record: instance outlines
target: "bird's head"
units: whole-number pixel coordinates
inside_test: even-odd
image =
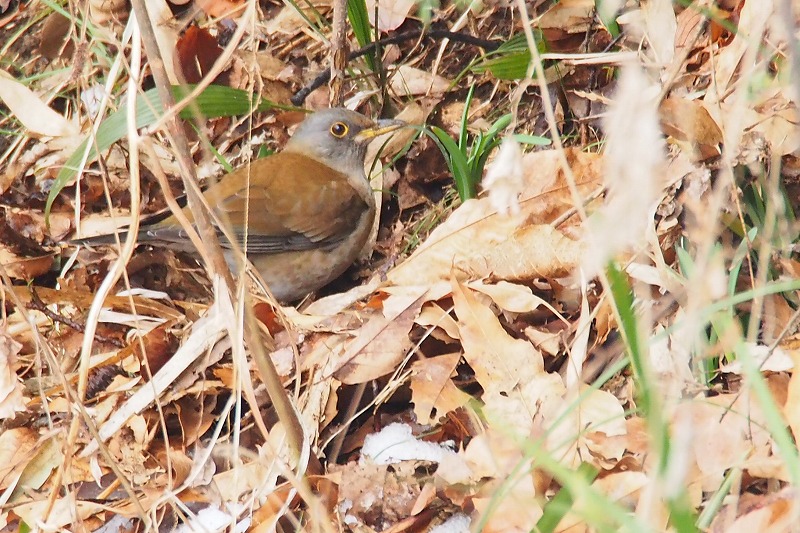
[[[313,158],[347,175],[363,173],[363,169],[367,144],[376,136],[393,131],[406,125],[402,120],[372,120],[357,112],[342,108],[332,108],[319,111],[308,116],[295,132],[285,148],[286,151],[300,153]]]

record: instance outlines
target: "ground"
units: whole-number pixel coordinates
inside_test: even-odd
[[[144,4],[0,2],[0,169],[0,256],[4,309],[0,338],[0,525],[4,530],[112,531],[333,530],[382,531],[790,531],[800,511],[794,492],[800,480],[796,378],[798,295],[797,222],[798,102],[796,22],[800,7],[771,1],[623,2],[608,14],[595,0],[429,4],[388,0],[366,2],[289,4],[219,0],[146,4],[153,33],[136,28],[129,16]],[[108,235],[137,219],[145,225],[163,217],[193,179],[204,187],[249,161],[282,149],[307,111],[343,104],[372,117],[400,117],[411,126],[370,144],[366,167],[379,206],[375,230],[361,256],[339,280],[300,301],[278,304],[254,278],[209,276],[217,253],[212,245],[119,247]],[[340,80],[317,82],[345,43],[352,52]],[[182,108],[175,123],[164,116],[163,89],[182,80],[192,85],[171,92]],[[331,21],[348,6],[342,41]],[[136,128],[126,122],[130,102],[136,102]]]

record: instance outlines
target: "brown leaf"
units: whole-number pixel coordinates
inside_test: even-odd
[[[452,284],[454,305],[458,320],[465,358],[474,371],[476,379],[485,391],[482,397],[490,424],[514,429],[519,435],[529,435],[533,428],[535,416],[543,410],[548,411],[556,407],[565,391],[560,375],[545,372],[542,356],[528,340],[512,338],[505,330],[489,307],[478,300],[472,290],[454,280]]]
[[[16,373],[16,359],[22,345],[17,342],[3,329],[0,333],[0,419],[14,418],[16,413],[26,410],[26,401],[24,395],[24,388]]]
[[[245,7],[245,2],[241,0],[197,0],[196,5],[211,17],[218,18],[228,17],[233,18],[238,17]]]
[[[792,486],[787,486],[777,493],[762,495],[751,495],[752,499],[748,498],[749,503],[746,507],[740,504],[741,514],[737,519],[730,524],[730,511],[736,512],[737,503],[730,504],[731,509],[723,509],[718,512],[710,529],[711,533],[748,533],[756,531],[760,533],[781,533],[787,531],[791,531],[796,528],[796,518],[799,513],[796,488]]]
[[[6,430],[0,433],[0,490],[4,490],[16,483],[22,471],[31,459],[38,440],[38,433],[30,428],[20,427]]]
[[[427,240],[403,263],[388,273],[388,277],[395,285],[419,285],[430,284],[448,279],[453,265],[464,276],[474,279],[489,277],[494,280],[524,281],[539,277],[564,277],[577,265],[584,247],[582,243],[569,239],[549,225],[522,225],[519,218],[497,216],[486,199],[467,201],[429,235]]]
[[[457,388],[451,379],[461,358],[460,352],[456,352],[422,360],[415,362],[412,366],[413,373],[410,382],[415,413],[420,424],[432,424],[449,412],[465,405],[471,397]]]
[[[44,57],[52,61],[60,56],[67,58],[73,54],[74,50],[74,46],[72,42],[68,40],[71,23],[70,19],[58,12],[54,11],[47,16],[41,30],[40,37],[39,53]],[[63,54],[61,52],[64,45]]]
[[[666,134],[681,142],[689,143],[690,147],[700,159],[706,159],[718,156],[721,150],[720,146],[723,140],[722,131],[701,102],[694,100],[688,100],[684,98],[668,98],[662,102],[658,112],[662,128]]]
[[[332,374],[341,382],[347,384],[363,383],[387,374],[395,370],[396,366],[405,356],[411,345],[408,335],[425,299],[425,295],[419,296],[419,293],[410,292],[403,295],[390,297],[384,304],[384,313],[375,315],[358,331],[356,339],[350,342],[345,352],[333,366],[338,369]]]
[[[176,50],[179,67],[187,83],[199,83],[206,73],[210,71],[218,57],[222,54],[223,50],[218,44],[216,39],[205,29],[193,25],[186,29],[184,35],[176,42]],[[225,84],[225,80],[214,80],[219,84]]]

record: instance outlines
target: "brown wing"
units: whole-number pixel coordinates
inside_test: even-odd
[[[243,222],[236,226],[235,221],[244,221],[247,212],[247,250],[256,253],[278,253],[290,250],[304,250],[332,246],[346,237],[370,206],[347,181],[345,176],[315,161],[287,152],[255,161],[248,167],[242,167],[229,174],[205,191],[204,195],[223,220],[230,220],[240,244],[244,245],[245,234]],[[179,238],[180,228],[175,220],[170,218],[148,230],[146,238],[164,240]],[[248,180],[251,187],[246,195]]]

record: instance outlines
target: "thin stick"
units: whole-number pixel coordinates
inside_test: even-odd
[[[448,39],[455,42],[476,46],[488,51],[495,51],[504,41],[480,39],[471,35],[443,30],[434,30],[427,32],[416,30],[377,40],[359,49],[352,52],[348,55],[348,61],[351,61],[369,53],[378,48],[393,44],[398,44],[405,41],[417,39],[422,36],[432,39]],[[309,84],[297,92],[291,99],[292,105],[301,106],[311,92],[330,81],[331,71],[325,70]]]
[[[341,105],[343,100],[343,92],[344,72],[348,63],[349,44],[347,38],[347,0],[335,0],[333,7],[333,29],[331,43],[331,52],[330,85],[331,91],[329,100],[331,107],[337,107]]]

